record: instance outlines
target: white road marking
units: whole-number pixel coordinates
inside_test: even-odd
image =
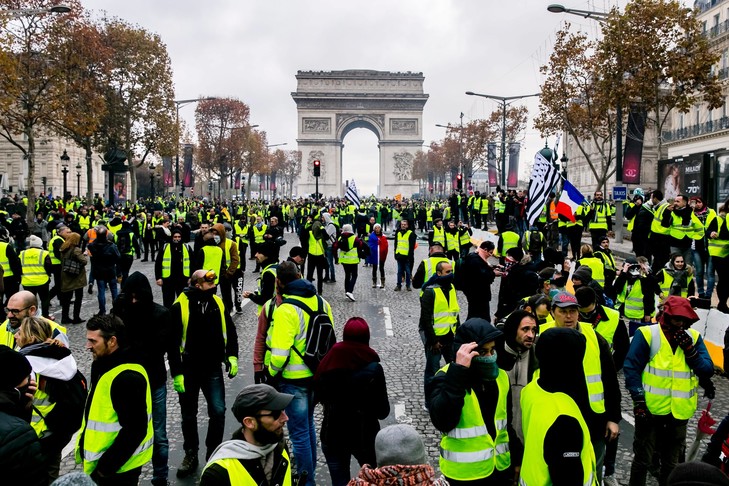
[[[394,333],[392,325],[392,321],[389,307],[383,307],[383,311],[385,323],[386,335],[390,337],[394,336]]]
[[[394,406],[394,410],[395,418],[398,423],[403,423],[408,424],[412,423],[412,418],[408,417],[405,413],[405,402],[397,402]]]
[[[70,441],[62,450],[62,458],[64,458],[74,451],[77,439],[78,433],[77,431],[72,437]]]
[[[627,413],[626,412],[622,412],[622,418],[633,427],[635,426],[635,421],[633,417]]]

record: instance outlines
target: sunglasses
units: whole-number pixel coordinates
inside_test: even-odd
[[[30,308],[32,306],[28,306],[22,309],[15,309],[7,308],[7,307],[4,309],[6,314],[10,314],[17,315],[26,310]]]
[[[273,411],[270,413],[266,413],[256,414],[254,417],[258,418],[263,417],[268,417],[270,416],[274,421],[279,419],[283,411],[284,410],[275,410],[277,411]]]

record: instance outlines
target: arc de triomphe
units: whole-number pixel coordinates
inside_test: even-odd
[[[298,90],[291,94],[298,107],[298,147],[302,154],[302,171],[298,181],[298,195],[305,196],[315,192],[315,181],[313,175],[313,159],[321,160],[321,175],[319,179],[319,190],[325,197],[343,195],[345,190],[342,178],[342,161],[343,141],[348,132],[355,128],[367,128],[377,135],[379,152],[379,197],[391,197],[397,194],[407,197],[418,191],[418,184],[413,180],[412,171],[415,154],[422,149],[422,112],[429,95],[423,92],[424,76],[420,73],[400,73],[366,70],[347,70],[343,71],[299,71],[296,76]]]

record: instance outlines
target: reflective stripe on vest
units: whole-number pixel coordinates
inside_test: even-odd
[[[662,272],[663,276],[663,280],[660,284],[660,289],[662,294],[664,294],[664,298],[670,295],[671,287],[674,281],[674,277],[664,268]],[[693,276],[687,275],[686,281],[687,285],[686,287],[681,287],[681,292],[680,296],[686,298],[688,297],[688,288],[693,280]]]
[[[341,251],[339,257],[340,263],[345,264],[359,264],[358,249],[354,246],[356,237],[353,235],[347,238],[349,250],[345,251]]]
[[[323,244],[321,240],[316,238],[313,233],[313,231],[309,231],[308,250],[309,255],[315,256],[319,256],[324,254]]]
[[[161,278],[169,278],[171,274],[171,266],[172,262],[171,255],[171,248],[169,243],[167,243],[163,251],[162,267]],[[182,244],[182,251],[183,255],[182,266],[182,274],[186,277],[190,277],[190,262],[189,249],[186,244]]]
[[[112,444],[122,427],[119,423],[117,414],[111,403],[111,390],[114,379],[121,373],[125,371],[134,371],[141,374],[145,378],[146,384],[146,399],[147,421],[146,433],[140,444],[125,463],[115,473],[122,473],[142,466],[151,460],[153,449],[153,435],[151,397],[148,376],[142,365],[128,363],[117,366],[103,374],[97,383],[93,385],[94,390],[87,419],[85,416],[78,438],[76,449],[76,456],[77,462],[83,462],[84,473],[90,474],[95,470],[98,461]],[[82,441],[84,450],[79,450]]]
[[[552,484],[548,466],[544,458],[545,437],[559,416],[569,416],[577,421],[582,431],[583,444],[579,454],[583,472],[582,485],[587,486],[596,486],[596,458],[590,437],[590,433],[580,410],[572,398],[563,393],[548,393],[539,386],[538,382],[535,378],[522,390],[521,401],[525,446],[522,464],[530,466],[522,468],[520,475],[520,486],[540,486]]]
[[[265,242],[264,237],[263,237],[267,228],[267,226],[266,225],[262,225],[260,229],[256,226],[253,227],[254,238],[254,242],[257,244],[261,244]]]
[[[453,233],[447,232],[445,234],[447,251],[454,251],[459,250],[459,240],[457,232]]]
[[[222,468],[227,472],[230,485],[253,486],[257,484],[252,476],[248,472],[238,458],[227,458],[209,462],[204,468],[203,473],[211,466],[215,464]],[[290,460],[285,447],[282,450],[280,467],[286,467],[286,472],[283,481],[279,486],[292,486]]]
[[[619,312],[605,306],[601,306],[602,312],[604,312],[608,318],[607,322],[602,320],[596,325],[595,331],[603,337],[608,342],[612,352],[614,335],[619,325],[622,325]]]
[[[48,429],[44,418],[52,411],[56,404],[55,402],[51,402],[49,395],[38,387],[33,397],[33,408],[31,420],[31,425],[39,437],[42,437],[44,432]],[[41,376],[35,372],[36,383],[40,383]]]
[[[623,313],[625,317],[632,320],[641,319],[645,316],[644,301],[644,295],[642,291],[642,285],[640,279],[635,281],[626,298],[626,291],[628,287],[627,281],[621,292],[617,297],[618,303],[623,304],[624,302],[624,309]]]
[[[660,323],[638,328],[648,345],[652,349],[651,358],[642,374],[642,383],[645,391],[646,403],[650,412],[655,415],[665,416],[670,414],[677,419],[686,420],[692,417],[697,408],[698,398],[698,379],[687,363],[683,349],[678,347],[674,353],[669,343],[660,328]],[[693,329],[688,329],[694,344],[698,341],[699,333]],[[657,352],[653,351],[658,343]]]
[[[186,345],[186,339],[190,313],[189,306],[189,300],[186,294],[182,292],[175,301],[180,303],[181,316],[182,322],[182,332],[180,346],[180,352],[184,353]],[[218,307],[221,321],[221,328],[224,344],[224,353],[227,347],[227,325],[225,317],[225,307],[221,298],[213,294],[213,298]]]
[[[50,241],[48,245],[49,254],[50,260],[52,265],[59,265],[62,263],[60,259],[56,258],[55,255],[53,248],[54,243],[59,240],[63,243],[65,241],[61,236],[55,235]]]
[[[605,269],[604,264],[601,259],[593,256],[593,257],[582,258],[578,260],[579,263],[586,266],[591,269],[592,273],[592,278],[598,282],[603,289],[605,285],[605,278],[604,271]]]
[[[22,269],[22,273],[21,282],[24,287],[29,286],[38,286],[43,285],[49,281],[49,277],[44,266],[44,261],[49,252],[35,248],[30,248],[21,252],[20,257]]]
[[[511,231],[506,231],[501,235],[502,241],[502,247],[501,252],[496,256],[502,256],[506,255],[506,252],[512,248],[518,247],[519,243],[519,237],[518,233]]]
[[[454,285],[450,287],[448,300],[446,300],[444,290],[438,286],[432,287],[434,294],[433,321],[434,332],[436,336],[441,336],[446,335],[450,332],[455,333],[457,323],[459,315],[459,309],[456,292]]]
[[[507,397],[509,390],[509,378],[504,370],[500,370],[497,378],[498,396],[494,413],[495,439],[489,435],[476,394],[471,390],[467,390],[459,421],[455,428],[442,436],[440,444],[440,454],[439,465],[442,473],[448,478],[462,481],[466,481],[489,477],[495,469],[502,471],[507,469],[510,465],[509,439],[507,425]],[[437,373],[446,373],[450,365],[447,365]]]
[[[273,274],[275,280],[278,264],[274,263],[266,266],[261,272],[257,280],[257,288],[260,295],[262,288],[262,281],[265,274],[269,273]],[[257,315],[260,315],[262,309],[262,305],[257,305]]]
[[[437,243],[444,247],[445,249],[445,233],[443,228],[438,228],[437,226],[433,228],[433,244]]]

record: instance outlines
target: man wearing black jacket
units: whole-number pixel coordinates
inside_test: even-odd
[[[84,419],[77,444],[76,456],[81,458],[84,471],[99,485],[136,484],[141,473],[142,466],[151,460],[153,440],[152,414],[149,381],[146,371],[133,357],[127,347],[126,328],[121,319],[113,315],[93,316],[87,323],[87,339],[86,348],[90,350],[94,359],[91,369],[91,387],[84,414]],[[101,433],[104,427],[119,430],[116,435]]]
[[[262,270],[257,280],[257,289],[255,292],[247,291],[243,292],[243,297],[249,299],[258,306],[257,314],[260,314],[262,306],[273,297],[276,289],[276,268],[278,264],[278,260],[273,255],[278,252],[278,247],[275,248],[275,243],[270,242],[266,242],[256,246],[255,255],[257,263]]]
[[[198,465],[198,402],[200,390],[204,390],[210,415],[207,436],[205,442],[207,450],[205,458],[209,458],[213,451],[223,440],[225,421],[225,392],[221,366],[224,362],[230,378],[236,377],[238,369],[237,359],[238,345],[236,329],[221,299],[216,295],[215,272],[201,269],[192,274],[189,285],[172,306],[172,344],[175,349],[168,354],[170,372],[174,379],[174,388],[179,393],[184,443],[185,457],[177,472],[177,477],[186,477],[193,473]]]
[[[493,256],[495,248],[494,242],[488,241],[483,241],[475,252],[469,253],[457,267],[455,274],[456,287],[464,293],[468,302],[468,314],[467,319],[474,317],[479,317],[491,322],[490,310],[491,292],[491,286],[495,279],[494,271],[488,262],[489,258]]]
[[[153,302],[152,288],[147,277],[139,272],[135,272],[128,277],[112,310],[113,314],[121,318],[125,324],[130,350],[144,367],[148,375],[151,392],[153,429],[154,429],[153,472],[152,485],[166,485],[168,474],[168,441],[166,429],[166,421],[167,373],[165,365],[165,354],[175,352],[170,338],[171,330],[170,312],[168,308]]]

